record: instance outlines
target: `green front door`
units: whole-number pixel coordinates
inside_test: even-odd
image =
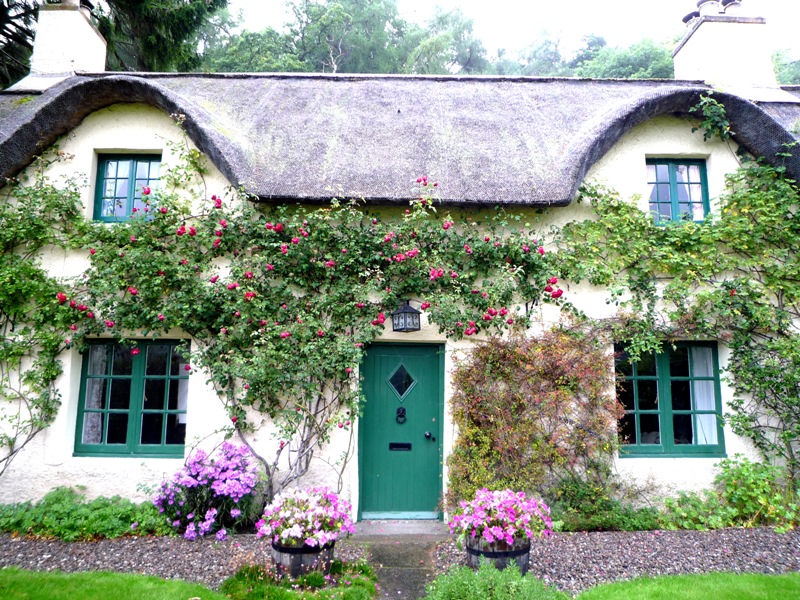
[[[362,367],[364,400],[359,427],[360,519],[433,519],[441,516],[439,504],[442,487],[442,459],[441,444],[443,405],[443,347],[434,345],[404,345],[374,344],[368,351]]]

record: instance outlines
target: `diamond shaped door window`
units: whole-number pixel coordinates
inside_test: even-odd
[[[388,383],[397,394],[402,402],[405,397],[414,386],[417,383],[402,363],[388,379]]]

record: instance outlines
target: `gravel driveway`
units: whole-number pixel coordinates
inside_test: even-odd
[[[800,531],[778,534],[768,529],[728,529],[708,532],[618,532],[559,534],[545,540],[534,540],[531,552],[531,573],[564,591],[575,593],[599,583],[645,575],[710,572],[717,571],[780,573],[800,570]],[[36,540],[0,535],[0,566],[16,566],[27,569],[65,571],[110,570],[184,579],[216,588],[242,564],[269,561],[269,546],[252,535],[237,535],[222,543],[210,538],[190,542],[181,538],[147,538],[135,537],[101,541],[68,543],[57,541]],[[446,542],[437,549],[435,570],[439,574],[454,565],[463,563],[465,554],[454,542]],[[336,556],[348,560],[367,556],[365,548],[358,544],[340,540],[336,545]]]

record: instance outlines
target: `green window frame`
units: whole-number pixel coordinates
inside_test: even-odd
[[[110,340],[91,341],[83,356],[80,392],[74,452],[76,456],[123,456],[182,457],[184,453],[188,394],[188,361],[183,357],[181,340],[138,341],[135,347],[127,347]]]
[[[617,398],[626,412],[619,422],[620,456],[654,455],[725,457],[717,344],[684,342],[665,346],[661,352],[642,354],[637,362],[631,360],[623,345],[615,344],[615,366],[617,381]]]
[[[659,224],[681,221],[703,221],[710,211],[705,160],[646,159],[649,207],[655,222]]]
[[[160,178],[161,155],[149,155],[109,154],[98,156],[98,162],[94,209],[94,220],[106,222],[117,222],[127,220],[134,212],[145,209],[146,205],[142,198],[142,191],[144,187],[157,188]]]

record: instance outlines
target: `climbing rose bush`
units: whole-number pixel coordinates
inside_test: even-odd
[[[449,523],[451,533],[458,533],[460,540],[481,538],[487,542],[504,541],[509,544],[521,539],[552,535],[552,524],[549,507],[543,502],[534,498],[527,498],[523,492],[514,492],[508,489],[501,491],[493,491],[483,488],[478,490],[472,501],[460,501],[458,510]]]
[[[296,489],[283,492],[277,496],[272,503],[265,508],[263,518],[256,523],[258,538],[268,536],[273,544],[279,544],[283,546],[323,546],[338,539],[341,534],[348,536],[355,531],[350,515],[352,510],[350,503],[341,499],[326,486],[304,490]]]
[[[213,532],[220,541],[226,538],[228,529],[239,527],[247,521],[248,515],[252,514],[255,502],[260,495],[258,466],[249,448],[225,442],[213,458],[198,448],[187,460],[185,466],[168,481],[163,482],[153,500],[154,505],[165,515],[169,524],[187,539],[192,540]]]

